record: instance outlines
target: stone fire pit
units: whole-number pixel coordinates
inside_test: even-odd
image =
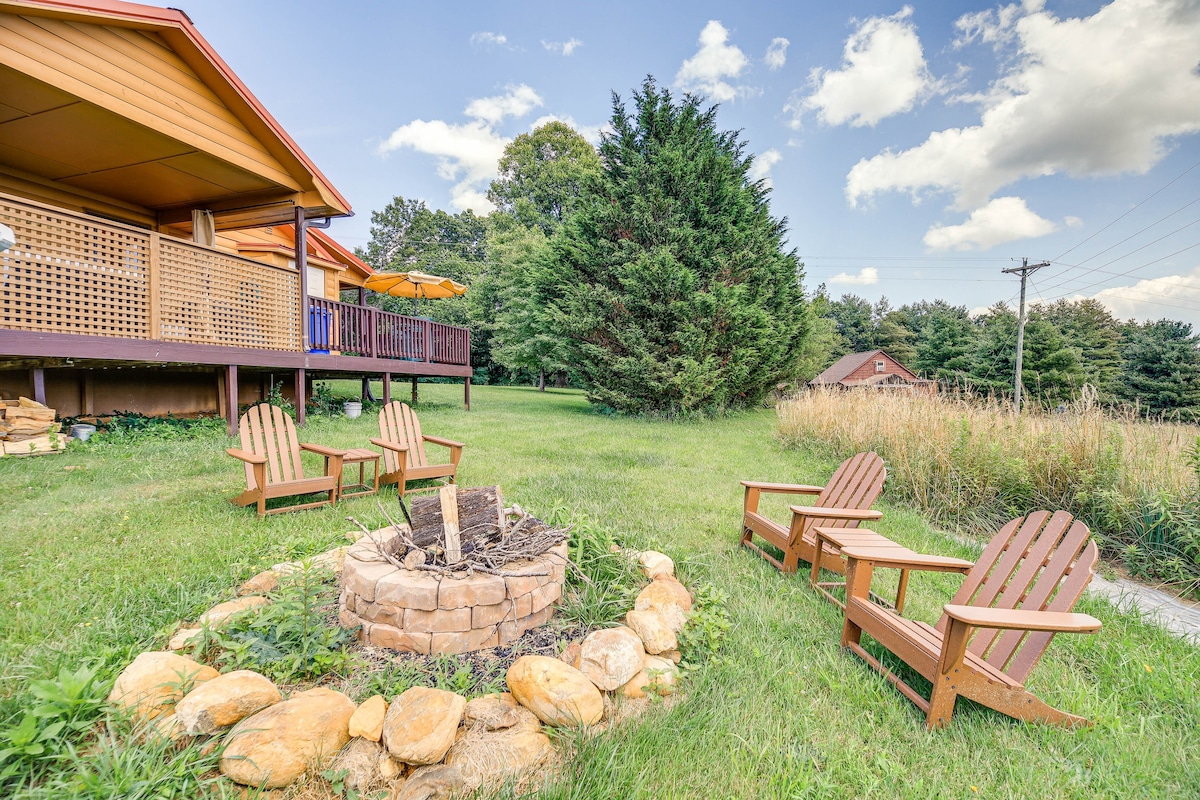
[[[361,626],[361,640],[374,646],[423,654],[456,654],[508,644],[549,621],[562,594],[569,548],[561,533],[523,512],[505,514],[497,487],[486,487],[415,500],[412,506],[412,527],[402,523],[363,535],[348,551],[343,566],[339,621],[346,628]],[[461,561],[448,563],[446,531],[461,522]],[[544,552],[499,564],[493,553],[538,549],[545,545]],[[453,502],[458,508],[447,517],[444,509]]]

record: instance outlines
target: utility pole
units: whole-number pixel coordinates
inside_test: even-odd
[[[1026,295],[1026,283],[1028,275],[1043,267],[1050,266],[1049,262],[1042,262],[1038,264],[1029,264],[1027,258],[1023,258],[1021,267],[1008,268],[1001,271],[1006,274],[1020,273],[1020,298],[1018,322],[1014,387],[1014,408],[1017,414],[1021,413],[1022,399],[1022,383],[1021,379],[1022,369],[1024,332],[1026,317],[1025,313]]]

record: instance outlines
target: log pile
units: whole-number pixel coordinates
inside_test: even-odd
[[[28,398],[21,397],[17,400],[0,400],[0,453],[7,455],[26,456],[62,451],[65,447],[65,439],[59,432],[59,425],[55,420],[56,410]]]

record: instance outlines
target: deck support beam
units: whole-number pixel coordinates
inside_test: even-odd
[[[44,405],[46,404],[45,380],[45,372],[43,368],[33,368],[31,372],[34,400]]]
[[[295,371],[294,392],[296,411],[295,417],[297,425],[301,426],[305,425],[306,387],[306,372],[303,368]]]
[[[470,410],[470,398],[471,378],[467,376],[464,380],[464,404],[466,412]]]
[[[411,379],[411,404],[416,405],[418,401],[418,377],[414,375]]]
[[[387,405],[391,403],[391,384],[392,376],[390,372],[385,372],[382,376],[383,385],[382,390],[382,397],[384,405]]]
[[[237,435],[238,413],[238,366],[231,364],[226,367],[224,386],[225,392],[225,413],[229,436]]]

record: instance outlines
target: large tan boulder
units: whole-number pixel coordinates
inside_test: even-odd
[[[676,633],[682,629],[686,623],[687,615],[692,609],[692,600],[688,591],[680,582],[672,577],[659,577],[653,581],[640,592],[635,601],[634,610],[641,611],[655,610],[660,613]]]
[[[450,800],[461,795],[465,786],[459,767],[440,765],[420,767],[411,774],[401,787],[389,800]]]
[[[446,765],[459,767],[466,788],[472,791],[484,786],[497,787],[507,780],[517,780],[542,767],[554,758],[554,749],[549,737],[537,726],[516,725],[505,729],[490,731],[482,727],[473,728],[458,739],[445,758]]]
[[[601,690],[610,691],[617,689],[626,683],[643,668],[646,654],[641,638],[629,627],[620,626],[591,632],[581,644],[579,669]]]
[[[303,692],[244,719],[228,734],[220,765],[220,772],[239,784],[273,789],[290,785],[311,766],[321,767],[347,744],[349,720],[356,706],[347,696],[332,690],[319,688]]]
[[[176,704],[175,713],[184,732],[190,735],[207,735],[234,724],[254,713],[277,703],[282,699],[281,693],[272,681],[260,674],[249,670],[239,670],[218,676],[194,689]]]
[[[641,551],[637,555],[639,567],[645,576],[652,580],[661,575],[674,576],[674,565],[672,560],[663,553],[655,551]]]
[[[264,596],[250,595],[216,605],[201,615],[198,621],[201,625],[207,625],[213,628],[221,628],[233,617],[243,613],[249,612],[269,604],[270,600]]]
[[[628,627],[636,633],[641,640],[646,652],[652,654],[658,654],[676,649],[678,645],[676,632],[661,612],[654,608],[642,611],[634,610],[627,613],[625,621]]]
[[[351,737],[360,737],[378,743],[381,739],[385,716],[389,707],[382,695],[374,695],[360,705],[349,721],[349,733]]]
[[[519,658],[507,671],[506,679],[510,692],[519,703],[531,711],[544,723],[554,726],[594,725],[601,720],[603,713],[603,698],[596,686],[584,673],[554,658],[530,655]]]
[[[392,757],[407,764],[420,765],[436,764],[443,759],[453,743],[466,706],[466,699],[454,693],[426,687],[412,687],[394,699],[387,711],[382,734],[383,741]]]
[[[108,697],[108,703],[140,719],[149,720],[172,711],[175,705],[193,686],[217,677],[217,671],[184,656],[165,651],[161,652],[146,652],[139,655],[119,675]]]
[[[263,595],[275,591],[279,586],[279,573],[269,569],[257,574],[241,584],[237,590],[238,596],[257,595]]]

